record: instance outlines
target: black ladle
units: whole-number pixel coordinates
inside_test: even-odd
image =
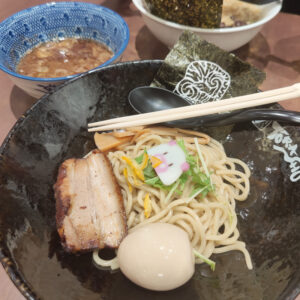
[[[231,124],[256,120],[269,120],[300,124],[300,113],[295,111],[261,108],[263,109],[248,109],[231,112],[198,117],[167,122],[164,124],[186,128],[191,128],[205,126],[222,126]],[[174,108],[191,105],[184,98],[172,92],[165,89],[145,86],[146,87],[139,87],[134,89],[129,93],[128,98],[130,104],[137,113],[145,113],[164,110]]]

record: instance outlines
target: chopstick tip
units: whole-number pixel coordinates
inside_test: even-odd
[[[300,83],[298,83],[300,82],[296,83],[292,86],[298,90],[300,90]]]

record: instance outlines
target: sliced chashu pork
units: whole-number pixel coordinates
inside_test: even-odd
[[[62,163],[59,169],[57,181],[54,186],[56,202],[56,220],[58,232],[65,250],[71,252],[86,251],[106,247],[117,248],[127,232],[126,218],[124,206],[120,188],[113,173],[111,165],[105,154],[104,154],[95,149],[90,155],[82,159],[69,159]]]

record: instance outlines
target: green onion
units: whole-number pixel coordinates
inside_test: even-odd
[[[197,190],[195,191],[197,192],[193,192],[195,193],[191,196],[190,197],[186,202],[189,203],[191,201],[203,191],[208,188],[206,187],[202,187],[204,188],[201,188]]]
[[[158,176],[151,178],[144,181],[146,184],[153,185],[155,184],[160,180]]]
[[[210,186],[213,187],[212,184],[211,178],[206,164],[205,162],[201,151],[199,145],[197,138],[194,138],[194,140],[198,154],[199,157],[202,165],[204,169],[206,175],[209,179],[210,183]]]
[[[166,198],[165,199],[165,203],[169,203],[168,202],[177,188],[180,183],[180,182],[178,179],[172,188],[169,192]]]
[[[193,250],[194,255],[202,260],[209,265],[212,271],[216,270],[215,269],[215,267],[216,263],[213,261],[207,258],[200,253],[194,249]]]

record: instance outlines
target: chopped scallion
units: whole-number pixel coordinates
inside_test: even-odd
[[[197,251],[198,250],[193,249],[193,251],[194,255],[202,260],[209,265],[212,271],[216,270],[215,269],[215,267],[216,263],[213,261],[207,258]]]

